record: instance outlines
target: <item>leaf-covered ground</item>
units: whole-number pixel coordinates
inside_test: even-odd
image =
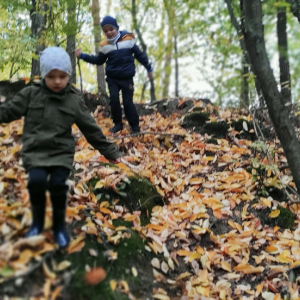
[[[287,186],[294,187],[282,150],[277,139],[265,143],[254,141],[254,131],[251,125],[252,118],[248,113],[218,109],[195,100],[194,105],[205,120],[200,124],[193,124],[198,115],[191,115],[184,122],[182,116],[176,113],[164,117],[158,113],[141,117],[141,128],[146,134],[136,137],[126,137],[129,133],[126,128],[117,136],[110,136],[108,129],[112,127],[112,120],[103,117],[100,108],[93,114],[105,134],[115,142],[124,153],[123,162],[117,165],[108,164],[104,157],[91,148],[74,124],[73,132],[77,142],[73,169],[70,179],[71,192],[68,200],[67,219],[72,240],[68,248],[55,260],[52,255],[57,249],[51,234],[51,203],[48,195],[45,228],[43,235],[26,239],[22,238],[31,222],[31,217],[28,193],[26,189],[27,177],[22,167],[20,156],[23,120],[0,126],[0,240],[0,290],[8,295],[22,295],[24,282],[34,274],[39,278],[30,278],[36,282],[26,294],[39,299],[68,299],[63,292],[70,289],[77,293],[77,299],[103,299],[98,297],[81,298],[78,291],[87,286],[90,293],[101,285],[113,295],[111,299],[179,299],[183,300],[216,299],[298,299],[297,271],[300,266],[299,204],[292,203],[283,190]],[[143,178],[152,183],[154,191],[148,195],[137,195],[138,191],[130,187],[133,181],[144,191]],[[136,266],[125,258],[132,253],[144,263]],[[114,267],[120,275],[130,273],[132,280],[126,280],[126,276],[112,277]],[[139,291],[134,286],[139,279],[145,288]],[[158,205],[147,206],[154,198]],[[128,251],[123,252],[121,245],[129,246]],[[14,287],[13,291],[5,288],[10,285]],[[130,245],[133,238],[138,242]],[[186,126],[188,119],[194,121]],[[81,266],[87,257],[85,265]]]

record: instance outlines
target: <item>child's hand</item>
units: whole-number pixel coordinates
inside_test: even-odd
[[[151,80],[153,77],[153,72],[148,72],[148,76]]]
[[[117,164],[121,162],[121,157],[119,157],[115,160],[110,160],[108,161],[114,164]]]
[[[78,57],[81,55],[81,50],[82,49],[78,48],[76,49],[75,50],[75,56]]]

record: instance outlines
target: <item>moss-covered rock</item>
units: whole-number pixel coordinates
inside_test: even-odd
[[[202,127],[209,119],[209,114],[204,112],[192,112],[184,117],[184,119],[181,125],[181,126],[185,128],[194,127]]]
[[[68,257],[72,264],[77,270],[73,276],[68,289],[67,294],[65,299],[70,299],[83,300],[87,299],[91,300],[95,299],[116,300],[128,300],[129,296],[117,290],[113,291],[110,286],[110,280],[118,281],[122,280],[126,281],[132,294],[139,299],[143,295],[143,299],[152,298],[153,279],[152,265],[149,263],[154,256],[153,252],[148,252],[145,248],[145,244],[136,231],[129,230],[130,234],[130,238],[123,239],[119,244],[115,245],[109,244],[108,247],[103,244],[99,244],[96,240],[91,237],[87,238],[84,248],[79,252],[72,254]],[[87,286],[84,280],[85,270],[86,265],[92,267],[102,267],[106,272],[106,279],[96,286]],[[117,259],[114,261],[109,261],[106,255],[107,251],[117,252]],[[114,226],[128,226],[130,222],[126,222],[121,220],[114,220]],[[89,252],[90,248],[96,250],[98,254],[98,257],[91,256]],[[132,272],[132,267],[137,270],[138,276],[135,277]]]
[[[141,224],[144,225],[149,223],[151,212],[153,207],[160,205],[160,206],[164,205],[164,201],[160,194],[159,195],[154,186],[146,179],[136,176],[134,177],[129,177],[129,182],[123,182],[117,186],[119,193],[111,189],[107,189],[103,188],[94,190],[94,194],[96,195],[100,202],[104,200],[109,202],[115,199],[120,199],[119,205],[124,205],[131,211],[141,210]],[[89,181],[88,185],[93,187],[100,178],[95,177]]]
[[[209,139],[208,139],[204,142],[207,144],[213,144],[218,145],[217,139],[211,138]]]
[[[216,138],[225,138],[227,134],[229,128],[228,124],[224,121],[220,122],[216,122],[206,123],[201,130],[202,135],[203,134],[205,133],[209,135],[212,135]]]
[[[288,209],[280,206],[277,207],[280,211],[280,215],[276,218],[270,218],[269,215],[272,211],[269,207],[265,207],[261,209],[256,209],[251,206],[256,203],[257,203],[257,200],[253,200],[250,204],[250,208],[248,210],[249,213],[253,213],[256,217],[260,219],[262,225],[268,225],[274,227],[274,226],[278,226],[284,229],[291,229],[294,225],[295,221],[295,217],[293,213]]]
[[[295,217],[294,215],[289,209],[282,207],[279,206],[278,208],[280,211],[280,213],[277,219],[276,220],[276,225],[282,228],[289,229],[291,229],[294,225],[295,221]]]
[[[245,139],[253,141],[258,139],[257,138],[255,132],[250,132],[250,130],[252,130],[254,129],[253,122],[250,122],[243,119],[239,119],[238,121],[234,120],[231,120],[231,127],[235,129],[234,130],[241,132],[240,134],[237,134],[237,138],[241,139]],[[248,130],[248,131],[245,131],[244,126],[243,127],[244,122],[246,123]]]

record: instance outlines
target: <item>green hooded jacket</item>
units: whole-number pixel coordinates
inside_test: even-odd
[[[53,92],[48,88],[44,80],[29,87],[22,89],[12,100],[5,103],[0,106],[0,123],[7,123],[25,117],[23,131],[22,142],[23,144],[21,153],[24,167],[26,171],[36,167],[61,166],[71,169],[73,162],[75,150],[75,141],[72,132],[71,126],[75,123],[84,135],[89,143],[103,155],[108,159],[114,160],[121,156],[116,145],[108,140],[104,135],[76,90],[69,83],[64,89],[58,93]]]

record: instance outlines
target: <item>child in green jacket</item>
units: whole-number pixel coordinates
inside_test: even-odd
[[[8,123],[25,116],[22,140],[23,145],[21,154],[24,168],[28,172],[29,176],[27,188],[29,192],[33,219],[31,227],[26,234],[27,237],[39,234],[43,231],[46,199],[46,189],[50,192],[53,209],[53,232],[56,243],[62,248],[67,246],[70,240],[65,224],[65,215],[68,187],[66,183],[72,166],[75,149],[75,143],[71,127],[74,122],[85,136],[88,142],[108,159],[114,162],[120,162],[120,154],[115,144],[106,139],[101,130],[89,112],[85,104],[68,81],[72,71],[71,60],[66,51],[57,47],[46,48],[41,54],[40,62],[42,81],[24,89],[17,94],[14,99],[0,106],[0,123]]]

